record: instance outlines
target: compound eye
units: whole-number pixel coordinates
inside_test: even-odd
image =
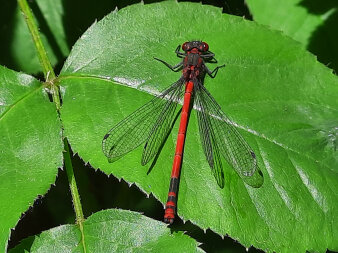
[[[182,50],[186,51],[189,50],[189,44],[190,43],[186,42],[182,44]]]
[[[209,47],[209,46],[206,42],[202,42],[204,49],[203,51],[208,51]]]
[[[183,42],[182,48],[183,50],[187,52],[187,51],[191,50],[191,43],[189,42],[185,42],[184,44]]]

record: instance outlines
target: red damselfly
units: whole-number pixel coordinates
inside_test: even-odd
[[[204,63],[217,63],[214,53],[210,51],[207,43],[200,41],[189,41],[182,45],[183,53],[179,44],[174,53],[179,57],[184,59],[174,67],[161,59],[154,58],[164,64],[170,69],[175,72],[182,70],[183,73],[179,80],[166,89],[159,95],[114,126],[103,138],[103,152],[108,158],[109,162],[115,161],[132,150],[145,143],[140,164],[145,165],[157,155],[170,132],[175,121],[177,105],[183,99],[183,103],[175,153],[172,170],[168,198],[165,209],[164,221],[171,224],[174,220],[176,211],[178,187],[186,132],[190,113],[192,107],[196,109],[198,119],[201,143],[204,153],[219,186],[224,188],[224,177],[222,161],[222,156],[232,168],[233,167],[245,182],[250,185],[256,187],[258,183],[253,176],[258,169],[255,154],[212,96],[206,89],[203,82],[206,74],[213,78],[217,75],[218,70],[226,65],[216,67],[212,72]]]

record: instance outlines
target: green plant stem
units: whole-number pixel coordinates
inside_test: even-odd
[[[83,228],[84,217],[81,204],[80,197],[77,186],[72,165],[70,154],[69,146],[68,142],[66,138],[64,138],[64,148],[65,146],[64,157],[65,167],[71,191],[73,202],[74,208],[76,215],[76,222],[79,226],[80,232],[81,232],[82,242],[84,252],[86,252],[85,242],[85,238]]]
[[[26,21],[26,23],[29,29],[33,39],[41,65],[42,65],[45,79],[47,82],[54,79],[55,78],[55,74],[44,47],[39,34],[37,25],[35,23],[31,9],[30,9],[26,0],[18,0],[18,3],[22,11]]]
[[[28,27],[32,36],[37,52],[39,59],[43,69],[44,75],[46,82],[50,84],[50,88],[57,111],[59,112],[61,105],[59,91],[58,87],[54,81],[55,77],[56,77],[54,71],[50,62],[38,31],[38,28],[34,20],[33,15],[30,9],[26,0],[18,0],[18,3],[23,13]],[[84,252],[86,252],[85,241],[83,226],[84,218],[81,204],[73,169],[70,154],[68,141],[64,137],[64,156],[65,166],[72,196],[76,218],[76,222],[79,226],[81,232],[82,242]]]

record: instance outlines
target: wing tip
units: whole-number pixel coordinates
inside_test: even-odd
[[[103,140],[106,140],[110,135],[108,132],[103,138]]]

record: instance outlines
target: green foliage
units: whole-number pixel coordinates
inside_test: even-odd
[[[28,209],[38,195],[44,195],[55,179],[58,167],[62,166],[62,136],[67,137],[73,151],[96,169],[135,184],[144,192],[151,193],[163,203],[166,199],[178,124],[174,128],[153,167],[140,165],[142,146],[110,165],[101,151],[101,141],[106,132],[118,122],[179,78],[180,73],[172,73],[152,58],[156,56],[173,64],[179,60],[173,52],[177,45],[192,39],[201,39],[208,42],[219,63],[227,65],[213,81],[207,78],[205,85],[256,153],[265,183],[259,188],[253,188],[245,184],[232,168],[225,167],[225,188],[220,189],[212,175],[201,148],[196,115],[192,113],[188,128],[178,203],[178,215],[204,229],[209,228],[221,235],[228,235],[247,247],[251,245],[269,252],[294,252],[338,250],[338,228],[335,224],[338,212],[338,201],[334,186],[338,185],[337,126],[338,122],[337,103],[338,79],[298,43],[280,33],[238,17],[222,14],[220,9],[204,5],[171,1],[148,5],[137,4],[112,13],[90,27],[75,44],[57,79],[51,84],[42,84],[30,76],[0,67],[0,174],[0,220],[0,248],[5,249],[10,230],[15,226],[22,212]],[[139,250],[174,247],[180,252],[197,251],[196,242],[181,234],[170,235],[165,225],[138,214],[114,209],[96,213],[83,222],[84,233],[75,225],[66,225],[55,228],[27,240],[12,252],[64,249],[82,252],[83,243],[93,252],[122,251],[129,249],[137,250],[134,239],[138,234],[152,239],[151,244],[144,242]],[[54,84],[59,85],[63,102],[59,117],[44,88]],[[60,26],[54,36],[60,39]],[[107,235],[107,241],[101,240],[99,235]],[[50,243],[52,237],[56,238],[54,243]]]
[[[318,56],[319,61],[326,64],[337,72],[338,70],[338,52],[336,44],[338,37],[337,27],[338,23],[338,2],[334,0],[324,0],[320,1],[310,0],[290,0],[286,1],[270,0],[248,0],[247,3],[255,21],[269,26],[274,29],[282,31],[287,35],[300,42],[311,52]]]
[[[0,15],[6,19],[7,24],[1,27],[0,30],[4,36],[0,41],[0,45],[4,50],[0,55],[4,53],[7,58],[4,63],[9,67],[33,74],[41,72],[41,68],[35,47],[28,29],[20,9],[15,3],[17,1],[2,1],[6,3],[0,11]],[[63,21],[64,15],[62,1],[60,0],[37,0],[39,1],[30,2],[30,6],[33,10],[39,27],[43,32],[41,34],[42,40],[52,65],[55,65],[62,60],[69,54],[70,48],[67,44],[65,29],[63,26]],[[1,64],[5,59],[1,59]]]
[[[58,252],[62,253],[73,252],[166,252],[204,252],[197,247],[197,242],[186,236],[181,232],[171,234],[170,229],[163,223],[149,218],[133,212],[115,209],[111,209],[98,212],[92,215],[83,223],[84,229],[84,234],[86,239],[84,245],[81,243],[81,232],[77,225],[64,225],[44,232],[34,238],[28,238],[19,246],[9,251],[10,253],[29,252]]]
[[[219,189],[210,171],[201,148],[196,120],[194,113],[189,124],[181,179],[178,212],[183,219],[189,220],[203,228],[209,228],[221,234],[228,234],[246,246],[254,245],[265,250],[281,251],[287,244],[291,251],[311,249],[322,251],[336,244],[337,230],[331,228],[338,206],[332,187],[337,179],[337,158],[334,140],[329,137],[335,134],[337,122],[337,79],[298,44],[283,35],[237,17],[222,15],[218,9],[197,4],[181,3],[164,3],[152,5],[137,5],[109,15],[91,27],[75,45],[61,72],[59,80],[64,93],[61,115],[67,136],[74,151],[94,167],[137,184],[143,191],[151,192],[164,203],[166,199],[169,177],[177,130],[175,126],[151,172],[147,176],[148,167],[140,166],[142,147],[113,164],[108,164],[101,150],[101,139],[111,127],[148,100],[180,76],[176,73],[171,73],[152,60],[153,55],[174,63],[178,61],[173,51],[180,42],[199,37],[208,42],[220,63],[228,65],[213,82],[207,79],[206,86],[237,125],[246,139],[258,154],[265,181],[263,187],[256,189],[246,186],[231,168],[226,168],[226,189]],[[312,240],[313,234],[326,234],[327,236]]]
[[[49,101],[48,96],[41,83],[32,77],[24,74],[12,71],[0,66],[0,153],[0,198],[0,212],[1,216],[0,229],[0,248],[2,252],[5,248],[6,242],[10,233],[10,229],[16,225],[22,213],[26,211],[33,203],[35,198],[39,195],[45,194],[55,180],[57,173],[57,168],[62,166],[62,156],[61,125],[55,109],[55,105]]]

